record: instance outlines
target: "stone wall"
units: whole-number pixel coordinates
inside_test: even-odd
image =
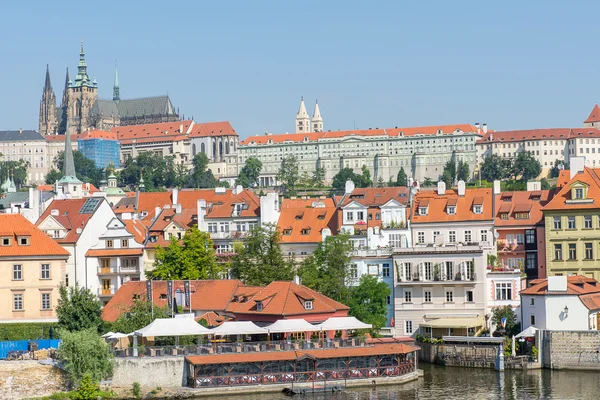
[[[68,390],[68,386],[66,374],[61,370],[52,366],[39,364],[39,361],[0,361],[0,399],[7,399],[7,400],[47,396],[56,392]]]
[[[165,387],[176,387],[187,386],[187,373],[185,369],[184,357],[177,357],[151,357],[129,358],[116,358],[111,385],[114,387],[131,388],[134,382],[138,382],[142,386],[148,388]]]
[[[600,331],[541,331],[542,341],[542,350],[541,352],[543,367],[551,369],[573,369],[600,370]]]
[[[487,344],[473,344],[447,343],[436,344],[420,342],[416,344],[422,348],[418,353],[420,361],[439,364],[449,366],[474,367],[496,369],[496,360],[498,352],[498,346]]]

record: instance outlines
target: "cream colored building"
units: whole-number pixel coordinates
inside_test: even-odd
[[[20,214],[0,214],[0,279],[2,283],[0,290],[0,322],[52,322],[57,320],[55,309],[58,302],[60,285],[64,283],[66,271],[66,261],[70,254],[47,235],[35,226]]]

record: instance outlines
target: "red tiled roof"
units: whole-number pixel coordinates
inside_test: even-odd
[[[600,122],[600,108],[597,103],[593,108],[590,114],[586,120],[583,122],[585,123]]]
[[[137,220],[130,219],[128,220],[124,220],[122,221],[125,225],[127,231],[134,236],[134,240],[139,244],[143,244],[147,234],[147,228],[141,221]]]
[[[282,318],[286,316],[316,314],[332,314],[338,311],[343,311],[347,312],[348,307],[324,295],[306,287],[290,281],[275,281],[263,288],[255,294],[247,301],[232,301],[227,308],[227,312],[238,314],[274,315]],[[305,310],[302,296],[313,296],[313,310]],[[255,299],[269,299],[263,303],[263,311],[257,311]]]
[[[488,131],[482,138],[477,141],[477,144],[494,143],[531,141],[540,140],[566,140],[581,136],[588,137],[600,137],[600,130],[593,128],[587,128],[543,128],[523,130],[507,131]]]
[[[2,232],[0,236],[5,237],[11,236],[11,246],[0,246],[0,257],[42,256],[61,256],[67,260],[69,253],[64,248],[20,214],[0,214],[0,225]],[[18,245],[17,236],[29,236],[29,245]]]
[[[201,137],[231,136],[239,136],[228,121],[222,121],[220,122],[198,123],[194,124],[189,135],[190,138]]]
[[[63,141],[63,143],[66,139],[66,135],[62,134],[60,135],[51,135],[45,136],[45,139],[49,141]],[[71,139],[72,143],[76,143],[80,136],[81,135],[74,134],[72,136],[71,134]]]
[[[114,132],[110,132],[99,130],[89,130],[91,131],[86,131],[81,134],[80,133],[79,140],[101,139],[110,140],[118,140],[117,136]]]
[[[188,139],[190,125],[194,122],[191,120],[179,121],[159,123],[125,126],[113,127],[110,132],[116,134],[121,144],[132,144],[134,139],[138,143],[154,142],[163,140],[174,141],[178,141]]]
[[[528,226],[543,224],[543,216],[542,207],[547,204],[552,197],[555,191],[545,190],[540,191],[519,191],[511,192],[509,197],[506,192],[496,196],[496,204],[495,225],[499,227],[506,227],[527,225]],[[529,212],[529,219],[515,219],[515,213],[526,213]],[[501,214],[509,214],[508,219],[502,219]]]
[[[89,213],[82,214],[78,212],[89,198],[82,198],[80,199],[64,199],[60,200],[54,199],[36,223],[38,227],[46,218],[50,216],[63,226],[67,230],[67,234],[63,238],[55,239],[58,243],[75,243],[79,239],[80,233],[76,233],[78,228],[84,229],[90,219],[95,214]],[[98,209],[103,201],[107,201],[103,198],[98,198],[100,201],[96,209]],[[57,215],[52,215],[53,210],[58,211]]]
[[[282,233],[281,240],[282,243],[318,243],[322,241],[322,230],[326,228],[330,229],[332,234],[336,233],[336,209],[331,198],[322,200],[315,199],[310,202],[310,206],[307,205],[308,200],[298,199],[293,200],[285,198],[282,204],[280,216],[278,222],[278,227]],[[325,207],[312,207],[313,203],[319,203],[325,205]],[[308,234],[302,234],[302,231],[308,229]]]
[[[556,185],[557,188],[560,188],[564,186],[569,183],[570,177],[570,171],[568,170],[560,170]]]
[[[268,144],[270,140],[274,143],[283,143],[287,141],[294,142],[304,142],[306,137],[310,141],[315,141],[322,139],[340,138],[354,135],[357,136],[383,136],[394,137],[399,136],[432,135],[440,131],[446,134],[451,134],[457,130],[464,132],[477,132],[477,128],[469,124],[458,124],[454,125],[428,126],[420,127],[375,129],[320,132],[268,135],[252,136],[239,143],[243,145],[256,144]]]
[[[600,208],[600,169],[594,169],[585,167],[583,171],[576,174],[567,184],[563,186],[550,202],[543,207],[543,211],[578,209],[596,209]],[[580,182],[588,186],[587,197],[587,201],[579,202],[567,202],[571,200],[571,187],[575,182]]]
[[[42,191],[54,191],[54,185],[44,184],[46,185],[39,185],[37,186],[37,190]]]
[[[212,311],[209,311],[196,318],[195,319],[196,322],[200,322],[200,320],[204,319],[207,323],[208,328],[209,327],[215,327],[220,325],[225,321],[225,317],[221,316],[220,316],[216,313]]]
[[[381,206],[387,203],[391,200],[394,200],[402,204],[407,204],[408,200],[409,189],[406,187],[387,187],[383,188],[356,188],[348,195],[343,196],[341,201],[338,205],[342,207],[354,202],[370,207]]]
[[[237,280],[195,280],[190,283],[192,295],[191,296],[192,310],[208,310],[218,312],[224,312],[237,288],[243,284]],[[136,297],[142,299],[146,298],[146,281],[132,282],[130,281],[123,284],[117,291],[104,308],[102,318],[106,321],[113,322],[124,312],[133,305]],[[167,305],[167,281],[153,281],[153,301],[156,306],[163,307]],[[174,281],[173,286],[174,293],[177,289],[184,290],[184,285],[183,281]]]
[[[131,248],[132,249],[126,248],[128,249],[91,249],[86,252],[85,257],[106,257],[127,256],[138,256],[142,255],[143,251],[140,247],[139,249]]]
[[[307,357],[318,359],[355,357],[361,357],[375,355],[386,355],[407,354],[420,349],[418,347],[404,343],[379,343],[370,346],[352,347],[346,347],[331,349],[318,349],[268,352],[225,354],[218,354],[198,356],[189,356],[185,358],[187,362],[194,365],[226,364],[233,363],[247,363],[271,361],[290,361],[300,359]]]
[[[444,195],[438,195],[437,191],[429,190],[422,190],[415,195],[412,216],[412,223],[448,222],[457,221],[484,221],[493,219],[492,200],[492,189],[488,188],[466,188],[464,196],[458,196],[457,192],[453,190],[446,190]],[[446,204],[449,199],[456,199],[457,203],[455,211],[455,214],[448,214]],[[474,205],[482,205],[482,214],[477,214],[473,213]],[[427,215],[419,215],[419,207],[428,207],[428,211]]]
[[[584,295],[594,293],[600,293],[600,284],[595,279],[577,275],[575,276],[567,276],[567,292],[548,292],[548,279],[539,279],[531,281],[532,286],[521,291],[521,295],[546,295],[550,294],[563,295],[565,294],[570,295]]]

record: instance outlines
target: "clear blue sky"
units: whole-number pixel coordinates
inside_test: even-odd
[[[3,5],[0,32],[0,129],[36,128],[46,63],[50,64],[51,76],[57,99],[61,99],[66,66],[75,75],[80,39],[84,39],[89,73],[98,80],[100,97],[111,98],[114,64],[118,60],[122,99],[168,93],[181,113],[199,122],[229,120],[242,137],[267,131],[278,133],[294,130],[294,120],[302,94],[312,115],[314,99],[318,98],[327,130],[358,128],[485,122],[493,129],[580,126],[600,97],[598,37],[600,33],[596,18],[600,13],[600,2],[531,1],[497,2],[475,1],[249,1],[119,1],[35,2],[13,1]]]

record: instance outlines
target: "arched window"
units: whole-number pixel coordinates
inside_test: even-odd
[[[212,158],[215,159],[217,154],[216,140],[215,142],[213,139],[213,149]]]
[[[196,144],[192,144],[192,155],[195,156],[196,154]]]
[[[223,144],[221,140],[219,143],[219,155],[222,156],[223,154]]]
[[[225,150],[227,155],[228,154],[230,153],[230,146],[228,141],[226,141],[226,146],[225,146],[226,148]]]
[[[203,143],[201,143],[201,151],[202,153],[206,153],[205,148],[205,144]]]

